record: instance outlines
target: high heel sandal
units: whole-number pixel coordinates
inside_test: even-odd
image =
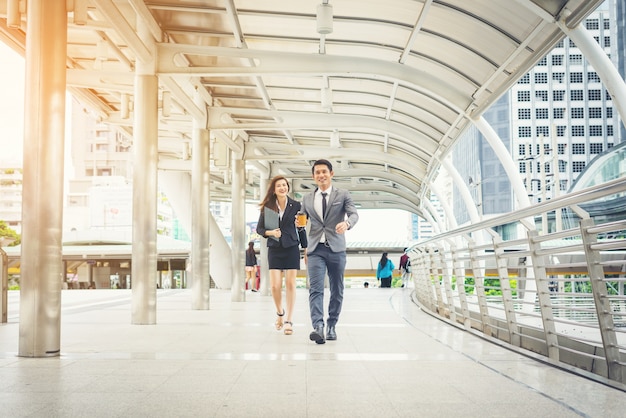
[[[292,335],[293,333],[293,329],[292,327],[293,325],[291,321],[285,321],[284,324],[284,334],[287,335]]]
[[[278,318],[277,319],[275,323],[276,328],[277,330],[281,330],[283,327],[283,318],[282,318],[285,314],[284,308],[282,314],[277,313]]]

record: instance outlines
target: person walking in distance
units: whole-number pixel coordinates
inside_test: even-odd
[[[377,270],[376,275],[377,279],[379,279],[381,283],[380,288],[390,288],[391,286],[393,271],[395,267],[392,261],[388,259],[388,252],[383,252],[382,256],[377,266]]]
[[[256,283],[256,271],[257,259],[256,254],[254,248],[254,242],[250,241],[247,248],[246,253],[246,262],[245,266],[246,276],[246,280],[249,289],[253,292],[257,292]]]
[[[336,327],[342,307],[344,284],[344,275],[346,260],[346,245],[345,232],[353,227],[358,221],[358,213],[349,192],[332,186],[332,179],[334,175],[332,164],[328,160],[320,159],[313,164],[312,175],[317,185],[316,190],[304,196],[302,206],[310,222],[309,235],[309,245],[305,253],[310,286],[309,293],[309,301],[310,313],[313,330],[310,334],[310,339],[318,344],[324,344],[326,340],[337,340]],[[329,278],[330,296],[328,307],[327,334],[324,334],[324,280],[327,273]]]
[[[292,317],[296,298],[296,274],[300,266],[300,255],[299,246],[305,249],[307,248],[307,239],[305,227],[296,227],[296,215],[301,209],[301,203],[294,200],[287,196],[290,189],[287,179],[282,176],[276,176],[271,180],[266,194],[260,205],[261,211],[257,227],[257,234],[267,238],[269,275],[271,291],[277,314],[275,325],[277,330],[284,329],[284,335],[291,335],[293,331]],[[282,308],[282,276],[284,271],[285,277],[285,288],[286,310]]]
[[[404,248],[402,256],[400,258],[399,268],[400,268],[402,280],[402,288],[408,287],[409,282],[410,278],[410,258],[406,252],[408,248]]]

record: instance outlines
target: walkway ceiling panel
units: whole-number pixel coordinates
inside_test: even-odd
[[[190,144],[194,117],[203,119],[207,109],[212,139],[235,149],[243,144],[248,172],[264,164],[272,173],[292,176],[297,193],[314,188],[309,165],[317,158],[329,158],[335,165],[337,185],[352,189],[360,207],[401,207],[417,213],[424,179],[438,170],[440,161],[473,119],[518,81],[563,35],[555,21],[568,8],[567,25],[577,24],[603,0],[328,0],[333,9],[332,33],[317,33],[316,8],[321,3],[302,0],[150,0],[90,0],[86,21],[75,23],[73,11],[68,14],[68,90],[101,120],[123,134],[124,146],[132,145],[135,69],[140,60],[156,62],[161,99],[166,91],[171,93],[171,107],[159,114],[159,166],[164,169],[190,170]],[[23,54],[28,21],[23,15],[21,29],[8,29],[5,17],[0,17],[0,39]],[[229,167],[212,167],[212,199],[228,200],[231,192]],[[147,45],[137,33],[138,19],[150,30],[155,45]],[[258,175],[254,174],[245,195],[260,196]],[[196,91],[206,104],[196,105]],[[340,136],[331,145],[331,134]]]

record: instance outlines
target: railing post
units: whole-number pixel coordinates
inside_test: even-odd
[[[620,362],[620,355],[611,308],[607,293],[607,287],[605,281],[605,275],[599,251],[594,249],[593,246],[597,241],[597,234],[589,232],[589,228],[595,226],[593,219],[587,218],[581,220],[580,225],[581,235],[583,242],[590,282],[591,282],[593,299],[598,319],[598,323],[605,355],[609,379],[622,382],[622,374]]]
[[[439,246],[439,259],[442,276],[442,280],[446,296],[446,314],[450,319],[452,321],[456,323],[456,311],[453,294],[451,282],[451,268],[448,267],[447,259],[444,246]]]
[[[481,325],[480,330],[486,335],[491,336],[491,327],[488,308],[486,300],[484,285],[484,268],[481,264],[480,259],[478,261],[479,251],[475,249],[475,243],[471,241],[467,243],[470,253],[470,260],[474,282],[474,287],[477,297],[481,321]]]
[[[516,346],[520,346],[520,338],[518,330],[517,318],[513,303],[513,298],[509,279],[508,262],[504,255],[504,251],[501,246],[502,242],[498,235],[493,238],[494,253],[498,274],[500,278],[500,285],[507,324],[507,328],[509,333],[509,343]]]
[[[6,253],[0,248],[0,290],[1,290],[0,297],[0,307],[1,319],[0,323],[7,323],[8,319],[8,258]]]
[[[459,252],[454,245],[451,249],[454,270],[456,278],[456,283],[463,320],[464,327],[468,330],[471,328],[471,320],[465,288],[465,270],[462,262],[460,259]]]
[[[437,301],[437,309],[439,314],[445,317],[449,316],[446,313],[447,311],[443,296],[441,282],[439,277],[440,267],[437,261],[439,259],[438,248],[434,247],[431,247],[429,253],[429,267],[431,278],[434,288]]]
[[[545,339],[548,351],[548,357],[553,360],[559,361],[559,347],[550,296],[550,292],[548,284],[545,263],[545,256],[540,255],[541,249],[541,245],[537,242],[538,232],[535,230],[528,230],[528,243],[531,254],[532,262],[532,266],[534,274],[538,300],[540,309]]]

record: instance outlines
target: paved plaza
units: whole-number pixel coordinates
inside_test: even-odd
[[[0,417],[367,417],[622,417],[626,393],[616,389],[545,364],[493,344],[429,316],[411,302],[411,289],[346,288],[343,313],[337,327],[338,339],[319,346],[309,341],[308,290],[298,289],[293,335],[287,336],[273,328],[275,316],[270,296],[248,292],[245,302],[232,302],[230,291],[211,290],[211,310],[191,310],[191,290],[158,290],[157,325],[130,325],[131,290],[63,290],[61,356],[53,358],[17,358],[19,292],[9,292],[9,323],[0,325]]]

